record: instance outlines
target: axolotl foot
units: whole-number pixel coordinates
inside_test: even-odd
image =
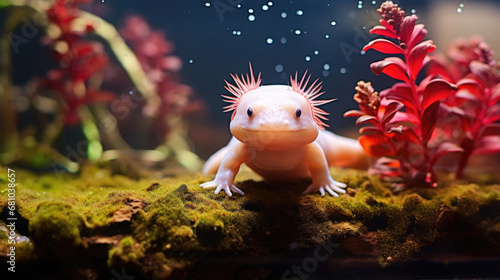
[[[325,190],[331,195],[335,197],[336,197],[340,196],[337,194],[342,193],[342,194],[346,193],[346,184],[336,181],[331,178],[326,182],[314,182],[310,185],[308,187],[302,194],[306,194],[314,192],[320,192],[321,196],[325,196]]]
[[[215,193],[216,194],[218,194],[223,189],[228,196],[232,196],[232,191],[241,195],[244,195],[244,192],[239,189],[235,186],[231,184],[222,184],[218,183],[214,180],[215,181],[210,181],[199,185],[205,189],[216,188]]]

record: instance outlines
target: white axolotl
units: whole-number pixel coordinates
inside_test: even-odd
[[[250,64],[250,76],[231,75],[236,85],[226,82],[226,89],[235,96],[222,96],[231,104],[225,107],[225,112],[234,110],[230,125],[230,130],[233,136],[229,143],[209,158],[202,170],[203,175],[216,175],[214,180],[200,185],[204,188],[214,188],[217,195],[222,189],[229,196],[234,192],[244,195],[234,184],[235,177],[243,163],[267,180],[276,181],[287,181],[310,177],[313,181],[303,193],[319,192],[324,196],[326,191],[337,198],[338,193],[345,193],[346,184],[332,180],[328,166],[355,166],[366,165],[366,157],[361,146],[356,140],[339,136],[324,129],[327,112],[317,107],[334,100],[316,100],[321,94],[322,83],[317,80],[307,87],[310,75],[306,78],[306,73],[299,82],[296,75],[291,78],[291,86],[281,85],[271,85],[261,86],[260,72],[256,80]]]

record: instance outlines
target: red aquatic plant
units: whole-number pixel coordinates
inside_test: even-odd
[[[494,53],[486,43],[480,37],[475,37],[467,41],[462,39],[457,41],[449,48],[448,53],[449,60],[435,59],[427,71],[431,75],[438,75],[449,81],[457,83],[458,91],[449,96],[444,102],[440,115],[443,125],[439,127],[441,134],[451,139],[464,150],[456,172],[456,177],[461,177],[470,157],[475,154],[491,154],[500,152],[500,106],[500,81],[499,64],[494,59]]]
[[[91,22],[86,24],[84,30],[75,30],[74,23],[81,13],[79,6],[90,1],[86,0],[56,0],[52,6],[47,10],[47,17],[50,23],[54,25],[55,31],[58,35],[44,38],[44,42],[50,46],[52,52],[60,67],[49,71],[46,76],[41,82],[41,86],[48,87],[57,93],[62,104],[66,125],[74,125],[80,122],[77,113],[80,106],[96,102],[109,101],[113,99],[112,93],[100,90],[89,82],[92,77],[101,73],[104,68],[108,65],[108,57],[105,52],[103,47],[100,43],[88,41],[83,38],[94,30]]]
[[[141,16],[130,16],[125,19],[125,25],[121,28],[120,33],[128,42],[138,59],[144,71],[155,87],[156,91],[160,97],[161,103],[156,111],[145,110],[156,117],[156,125],[158,133],[163,140],[171,129],[169,120],[175,119],[186,112],[194,109],[197,105],[189,100],[194,96],[190,87],[179,82],[178,73],[182,66],[182,62],[177,56],[173,55],[174,47],[173,43],[166,39],[164,32],[157,30],[153,30],[149,25]]]
[[[354,110],[346,112],[345,116],[358,118],[357,125],[367,125],[360,129],[361,136],[359,140],[367,154],[377,159],[373,166],[372,171],[386,177],[397,177],[401,179],[401,186],[415,184],[425,183],[431,186],[437,186],[437,180],[434,169],[436,163],[444,154],[462,151],[458,146],[450,142],[439,142],[431,141],[442,105],[441,101],[449,96],[451,92],[457,89],[455,85],[433,75],[429,75],[419,81],[418,77],[422,69],[430,60],[428,54],[436,50],[432,40],[422,41],[427,33],[423,24],[416,24],[417,15],[406,16],[404,11],[391,1],[387,1],[377,10],[382,18],[379,25],[370,30],[370,33],[387,37],[373,40],[363,48],[364,52],[372,49],[392,56],[371,64],[372,71],[377,75],[384,74],[400,81],[396,83],[391,87],[382,91],[378,94],[369,83],[359,82],[355,99],[359,103],[360,110]]]

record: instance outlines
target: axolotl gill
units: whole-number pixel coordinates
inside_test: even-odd
[[[261,76],[255,77],[250,63],[250,75],[240,77],[231,74],[235,84],[226,81],[226,88],[233,96],[223,96],[229,104],[224,111],[233,111],[229,129],[233,136],[229,143],[218,151],[207,160],[201,172],[205,175],[216,174],[214,180],[201,184],[203,188],[216,188],[216,194],[223,190],[230,196],[234,192],[244,196],[242,191],[234,185],[235,177],[243,163],[266,180],[273,181],[289,181],[309,177],[313,181],[303,193],[319,192],[323,197],[326,192],[336,197],[341,193],[345,193],[346,184],[333,180],[329,171],[329,166],[352,167],[362,167],[366,164],[367,159],[360,144],[355,140],[337,135],[324,129],[327,125],[323,121],[328,113],[317,107],[334,100],[317,100],[322,93],[322,84],[316,80],[308,86],[310,77],[306,72],[299,81],[296,75],[290,78],[291,86],[283,85],[269,85],[261,86]]]

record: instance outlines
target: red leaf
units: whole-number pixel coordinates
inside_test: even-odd
[[[374,126],[366,126],[361,128],[360,127],[359,133],[364,134],[377,134],[383,136],[385,135],[376,127]]]
[[[426,36],[427,32],[426,28],[425,30],[423,24],[417,24],[415,26],[408,44],[407,47],[407,49],[411,50],[415,45],[422,41],[422,39]]]
[[[490,124],[485,124],[481,129],[479,133],[479,137],[493,136],[498,135],[496,136],[500,136],[500,124],[496,123],[488,123]]]
[[[469,68],[470,66],[470,71],[480,78],[484,83],[489,84],[491,83],[493,79],[494,74],[493,76],[492,70],[490,66],[481,62],[475,60],[470,63]]]
[[[422,109],[424,110],[434,103],[448,97],[452,90],[457,90],[457,87],[441,79],[434,79],[427,85],[424,91],[422,103]]]
[[[437,102],[434,102],[428,107],[424,110],[421,121],[421,126],[422,140],[425,145],[429,140],[431,136],[435,126],[439,113],[440,101],[435,101]]]
[[[446,63],[444,60],[439,57],[434,57],[434,55],[431,59],[429,66],[426,71],[430,74],[442,77],[444,79],[452,82],[452,78],[446,67],[445,68]]]
[[[380,97],[381,97],[402,102],[406,107],[412,109],[416,109],[416,103],[413,98],[413,94],[410,85],[409,85],[405,83],[396,83],[389,89],[385,90],[380,93]]]
[[[400,39],[403,43],[408,44],[409,40],[410,39],[414,29],[417,17],[416,15],[412,15],[410,16],[406,16],[401,24],[400,31]]]
[[[443,156],[449,153],[458,152],[463,152],[463,149],[461,148],[457,145],[453,143],[449,142],[442,142],[437,148],[434,152],[431,158],[430,163],[430,167],[434,166],[437,161]]]
[[[422,66],[423,61],[427,54],[435,50],[435,46],[434,46],[432,41],[428,40],[419,44],[414,48],[410,51],[409,55],[408,62],[410,68],[410,72],[412,76],[411,79],[416,79],[420,70]]]
[[[384,115],[381,122],[382,124],[383,125],[384,125],[390,121],[395,115],[397,112],[401,110],[404,106],[402,103],[395,101],[393,101],[386,106]]]
[[[366,52],[368,49],[373,49],[380,52],[388,54],[404,54],[404,50],[399,46],[392,42],[386,39],[377,39],[372,41],[362,49]]]
[[[365,135],[361,136],[358,140],[365,151],[368,155],[374,157],[389,156],[394,154],[392,149],[389,144],[386,143],[387,139],[383,136],[375,134],[371,134],[369,135]]]
[[[367,115],[363,112],[358,110],[352,110],[348,111],[344,113],[344,117],[353,117],[358,118],[362,116]]]
[[[496,104],[488,108],[487,114],[483,121],[483,124],[496,122],[496,121],[500,120],[500,104]]]
[[[383,73],[393,78],[404,81],[409,83],[408,77],[406,73],[406,66],[404,62],[400,58],[394,57],[389,57],[384,60],[372,63],[370,66],[373,72],[377,75]]]
[[[369,123],[377,124],[377,120],[376,117],[368,115],[364,115],[364,116],[359,117],[357,121],[356,120],[356,125],[359,125]]]
[[[488,154],[499,153],[500,151],[500,136],[488,136],[482,138],[479,144],[479,148],[475,149],[473,153],[476,154]]]
[[[383,26],[377,25],[370,30],[370,34],[375,34],[388,37],[391,38],[396,38],[398,37],[396,33],[395,33],[391,30]]]

